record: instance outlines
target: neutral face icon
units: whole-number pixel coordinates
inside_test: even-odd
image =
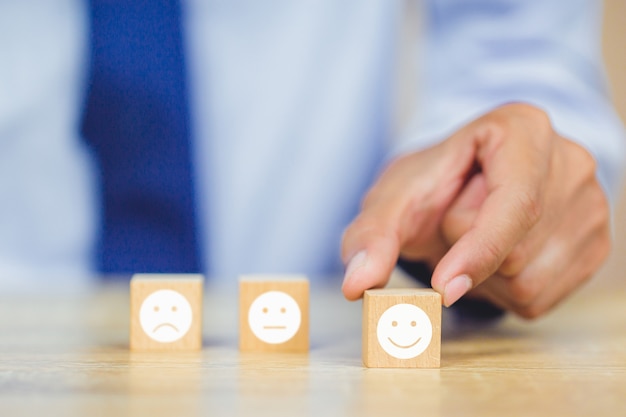
[[[158,342],[165,343],[173,342],[183,337],[189,330],[191,326],[193,316],[191,307],[187,299],[179,293],[173,290],[165,289],[167,290],[158,290],[146,297],[140,308],[140,324],[145,333],[152,339]]]
[[[387,354],[399,359],[411,359],[423,353],[430,344],[432,337],[432,325],[428,316],[423,310],[416,306],[411,304],[398,304],[389,308],[383,313],[379,319],[377,327],[377,337],[380,345]]]
[[[301,321],[301,311],[296,301],[289,295],[280,291],[270,291],[262,294],[255,299],[251,305],[248,314],[248,319],[249,325],[252,331],[257,338],[266,343],[273,344],[280,344],[288,341],[295,335],[300,327]]]

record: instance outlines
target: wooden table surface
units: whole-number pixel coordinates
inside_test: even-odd
[[[207,285],[204,312],[204,350],[196,353],[136,353],[128,351],[129,297],[127,285],[104,285],[81,295],[39,294],[0,297],[0,416],[33,415],[51,416],[146,415],[152,416],[233,415],[269,416],[292,415],[330,416],[334,415],[507,416],[626,416],[626,291],[581,291],[545,319],[530,323],[510,317],[492,328],[455,327],[451,314],[445,311],[441,369],[366,369],[361,366],[361,302],[349,303],[342,298],[338,285],[313,284],[311,296],[311,350],[308,355],[240,354],[237,348],[237,286],[225,288]]]

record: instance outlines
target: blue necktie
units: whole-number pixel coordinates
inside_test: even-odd
[[[194,199],[186,89],[180,4],[171,0],[91,0],[91,71],[86,110],[83,122],[83,134],[93,151],[100,168],[102,207],[100,238],[97,251],[99,269],[105,273],[158,272],[198,272],[201,268],[194,217]]]

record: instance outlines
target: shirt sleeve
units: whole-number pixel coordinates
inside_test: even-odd
[[[625,141],[623,126],[611,103],[608,91],[601,50],[602,4],[596,0],[574,0],[566,2],[558,0],[430,0],[424,4],[425,34],[419,56],[419,98],[415,113],[395,153],[423,148],[444,139],[461,126],[496,107],[511,102],[527,102],[548,112],[556,132],[586,148],[596,159],[598,166],[597,174],[600,182],[612,202],[615,198],[624,165]]]
[[[79,135],[85,76],[87,70],[88,12],[82,0],[64,0],[52,2],[0,2],[0,293],[81,290],[90,285],[93,276],[92,255],[97,229],[97,196],[95,192],[96,177],[95,166]]]

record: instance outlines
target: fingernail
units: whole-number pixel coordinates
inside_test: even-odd
[[[367,262],[367,255],[365,250],[362,250],[352,257],[348,264],[346,269],[345,276],[343,284],[345,285],[347,281],[351,281],[354,273],[359,269],[365,266]]]
[[[448,308],[458,300],[471,289],[473,285],[472,281],[469,276],[465,275],[461,275],[454,278],[449,282],[445,286],[443,295],[444,305]]]

